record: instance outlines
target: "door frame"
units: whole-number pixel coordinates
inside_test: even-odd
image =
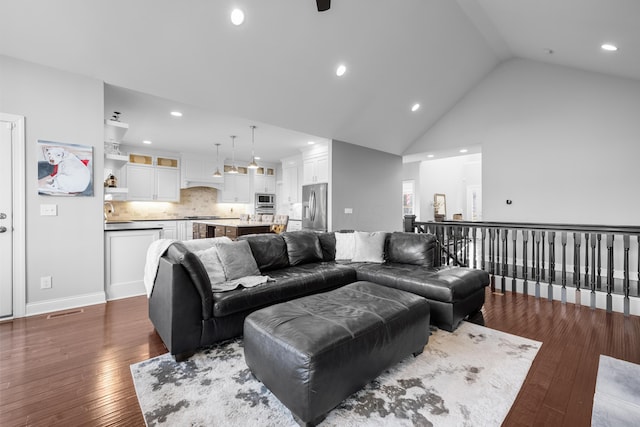
[[[25,136],[25,117],[17,115],[0,112],[0,121],[13,122],[12,143],[12,207],[13,211],[12,222],[13,231],[12,236],[13,261],[12,270],[13,296],[13,318],[24,317],[26,312],[26,189],[25,174],[26,164],[25,149],[26,145]]]

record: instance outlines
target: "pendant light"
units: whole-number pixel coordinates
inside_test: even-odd
[[[255,160],[254,145],[255,145],[254,140],[254,133],[256,126],[254,125],[249,126],[252,130],[252,159],[248,166],[246,166],[250,169],[257,169],[258,165]]]
[[[219,146],[221,145],[220,143],[217,143],[215,144],[216,148],[216,169],[212,176],[215,178],[221,178],[222,176],[221,172],[219,170]]]
[[[228,173],[233,174],[237,174],[238,172],[238,168],[236,167],[235,160],[235,140],[236,136],[235,135],[231,135],[232,143],[232,166]]]

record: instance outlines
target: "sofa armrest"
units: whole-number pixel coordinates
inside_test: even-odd
[[[170,353],[175,356],[191,353],[200,347],[201,338],[203,329],[203,322],[201,314],[201,300],[186,271],[181,264],[162,257],[160,260],[158,272],[153,291],[149,299],[149,317]]]

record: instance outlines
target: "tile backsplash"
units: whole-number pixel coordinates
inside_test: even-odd
[[[180,190],[180,203],[164,202],[143,202],[113,201],[114,212],[108,214],[108,221],[119,221],[163,219],[171,219],[182,218],[186,216],[208,216],[235,217],[247,212],[248,204],[217,203],[218,189],[207,187],[194,187]]]

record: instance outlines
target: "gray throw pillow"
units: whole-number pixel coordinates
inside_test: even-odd
[[[226,278],[224,270],[215,246],[213,246],[207,249],[193,252],[199,257],[206,270],[212,285],[225,282]]]
[[[248,276],[261,275],[247,241],[236,241],[231,243],[217,245],[216,249],[224,270],[227,281],[233,280]]]
[[[386,232],[361,232],[357,231],[354,233],[355,243],[355,249],[352,261],[355,262],[361,262],[384,263],[384,247],[387,234]]]

